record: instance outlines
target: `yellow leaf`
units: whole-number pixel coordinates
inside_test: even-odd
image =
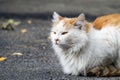
[[[13,19],[10,19],[9,18],[8,23],[13,24],[14,22],[14,20]]]
[[[0,62],[4,61],[8,58],[5,57],[0,57]]]
[[[48,40],[51,40],[51,37],[49,35]]]
[[[22,29],[21,31],[22,33],[26,33],[27,31],[27,29]]]
[[[28,24],[32,24],[32,21],[30,20],[27,21]]]
[[[16,52],[11,55],[22,56],[23,54],[19,52]]]

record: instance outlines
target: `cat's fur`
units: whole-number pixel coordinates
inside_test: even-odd
[[[109,65],[112,63],[114,63],[117,68],[120,68],[120,21],[120,14],[115,14],[106,16],[103,17],[105,18],[99,17],[106,21],[105,25],[99,18],[92,24],[85,20],[85,18],[84,14],[82,14],[77,18],[71,18],[63,17],[58,14],[55,12],[54,11],[53,18],[53,26],[51,30],[51,39],[53,47],[56,53],[63,68],[64,73],[68,74],[77,75],[84,73],[84,76],[87,69],[88,70],[94,67],[99,66],[104,66]],[[111,17],[111,16],[115,16],[112,18]],[[114,18],[116,16],[118,17]],[[119,21],[116,20],[118,19]],[[95,26],[98,25],[100,26]],[[108,20],[105,20],[106,19]]]

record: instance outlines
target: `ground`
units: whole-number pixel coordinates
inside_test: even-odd
[[[94,77],[89,77],[79,76],[67,75],[63,73],[61,67],[57,58],[51,46],[51,43],[49,39],[49,35],[51,27],[51,15],[54,10],[58,12],[62,15],[71,17],[79,15],[81,12],[85,12],[86,16],[89,21],[93,21],[97,16],[106,14],[111,13],[119,13],[120,9],[118,5],[120,4],[120,1],[116,2],[113,1],[115,0],[106,1],[102,0],[98,0],[98,4],[97,1],[91,0],[87,2],[87,6],[85,5],[86,1],[82,0],[76,0],[72,3],[69,4],[70,0],[66,0],[66,1],[61,0],[58,2],[55,0],[35,0],[34,2],[31,0],[0,0],[0,21],[5,21],[9,19],[10,18],[14,19],[15,21],[19,21],[22,23],[15,27],[14,31],[9,31],[0,29],[0,56],[6,57],[8,59],[5,61],[0,62],[0,80],[119,80],[120,78],[118,77],[98,77],[100,78]],[[14,55],[12,54],[16,52],[17,53],[21,53],[24,54],[20,56],[18,55]],[[79,6],[81,10],[79,13]],[[23,30],[27,30],[25,32],[21,31]],[[95,7],[95,6],[99,6],[100,7]],[[91,5],[91,9],[89,9],[90,7]]]

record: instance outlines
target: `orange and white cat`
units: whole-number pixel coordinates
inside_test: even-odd
[[[69,74],[75,75],[84,74],[85,76],[86,71],[94,67],[99,66],[104,66],[109,65],[114,63],[117,68],[120,68],[120,14],[115,14],[99,17],[95,20],[93,24],[85,20],[85,16],[84,14],[80,14],[77,18],[69,18],[60,16],[58,13],[54,12],[53,17],[53,23],[51,31],[51,39],[53,47],[56,53],[63,68],[64,73]]]

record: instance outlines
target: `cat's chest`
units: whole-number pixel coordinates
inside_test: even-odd
[[[68,54],[70,55],[65,55],[61,56],[61,59],[60,57],[61,60],[60,59],[61,63],[62,65],[70,67],[74,67],[77,66],[80,60],[79,56],[74,54],[75,55],[71,54],[72,55]]]

